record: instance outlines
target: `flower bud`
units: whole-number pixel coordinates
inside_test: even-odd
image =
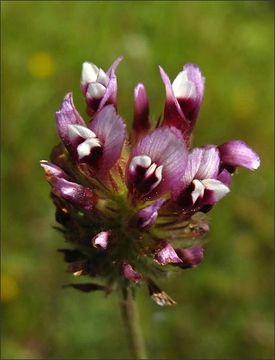
[[[158,216],[158,212],[161,207],[165,201],[164,199],[161,199],[156,201],[151,205],[139,211],[137,215],[137,223],[139,228],[147,230],[151,227],[152,227],[156,220]]]
[[[134,120],[133,124],[134,142],[141,136],[145,134],[150,128],[149,115],[149,105],[146,91],[144,85],[140,83],[136,87],[134,93]]]
[[[71,181],[66,180],[66,176],[63,175],[63,171],[54,165],[50,164],[45,164],[45,161],[41,161],[41,165],[44,169],[46,173],[48,181],[52,187],[52,191],[54,195],[58,197],[69,201],[69,202],[86,211],[92,211],[96,202],[96,197],[91,189],[78,184]]]
[[[99,233],[92,239],[92,243],[95,248],[97,248],[105,250],[107,249],[109,243],[109,239],[111,232],[109,231],[104,231]]]
[[[199,246],[195,246],[188,249],[177,249],[175,250],[178,256],[181,260],[182,261],[179,265],[180,267],[184,269],[188,268],[195,267],[203,260],[203,248]]]
[[[115,61],[110,68],[106,73],[100,68],[93,64],[88,62],[84,62],[82,67],[81,82],[81,89],[85,97],[87,106],[86,110],[89,115],[92,115],[99,110],[101,110],[104,106],[108,104],[113,104],[116,108],[117,102],[117,81],[115,73],[116,68],[122,59],[122,56],[115,60]]]
[[[201,105],[204,89],[204,80],[198,67],[192,64],[186,64],[181,72],[176,77],[172,84],[168,76],[160,66],[160,73],[166,89],[166,97],[163,122],[163,125],[174,126],[182,131],[185,138],[188,139],[195,124]]]
[[[158,251],[156,255],[155,256],[155,260],[161,265],[166,265],[171,263],[174,264],[182,263],[182,261],[180,257],[177,254],[173,247],[166,241],[164,241],[162,245],[162,249]]]
[[[131,265],[127,262],[125,260],[122,264],[122,273],[124,277],[128,280],[130,280],[134,282],[139,282],[142,278],[141,274],[135,271]]]

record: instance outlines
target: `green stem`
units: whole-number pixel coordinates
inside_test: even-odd
[[[131,353],[133,359],[147,359],[142,332],[139,321],[138,311],[133,295],[132,290],[128,287],[123,290],[123,297],[121,303],[121,307],[123,319],[124,320],[127,332],[127,336],[129,340],[129,345]]]

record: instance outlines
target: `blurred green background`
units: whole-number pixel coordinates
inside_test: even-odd
[[[211,230],[208,236],[205,261],[198,268],[179,273],[161,282],[162,287],[178,302],[177,307],[161,308],[154,304],[143,287],[138,292],[138,299],[147,347],[150,358],[168,359],[273,359],[273,119],[273,3],[264,1],[178,2],[128,2],[4,1],[2,5],[2,236],[2,297],[3,309],[2,359],[108,359],[124,359],[128,357],[127,340],[121,321],[116,293],[105,299],[101,293],[85,294],[72,289],[62,289],[61,285],[71,280],[61,256],[55,251],[64,245],[62,237],[50,226],[54,224],[54,208],[49,197],[49,188],[39,164],[39,159],[47,159],[51,148],[57,143],[54,115],[67,91],[73,90],[76,104],[84,116],[84,103],[78,86],[82,61],[88,60],[106,69],[119,54],[125,57],[118,69],[119,91],[119,111],[130,125],[132,116],[133,88],[140,81],[146,85],[151,103],[151,114],[156,119],[163,107],[164,91],[156,65],[161,64],[173,80],[184,63],[191,62],[198,64],[206,78],[206,89],[203,105],[194,135],[194,145],[223,142],[230,139],[243,139],[260,154],[262,162],[260,169],[254,173],[241,169],[234,179],[230,195],[223,199],[210,214]]]

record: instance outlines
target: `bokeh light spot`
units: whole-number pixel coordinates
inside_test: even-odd
[[[30,58],[28,62],[28,68],[33,77],[43,79],[47,78],[54,74],[56,67],[55,61],[54,60],[50,54],[45,52],[37,52],[39,53],[34,53]]]
[[[17,297],[19,291],[18,286],[18,285],[15,278],[13,276],[6,274],[2,274],[1,277],[1,299],[3,302],[7,302],[11,301]]]

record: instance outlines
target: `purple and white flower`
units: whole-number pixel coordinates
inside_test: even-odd
[[[116,108],[117,104],[117,80],[115,72],[118,65],[121,61],[123,57],[118,57],[112,65],[106,72],[92,63],[88,62],[84,62],[82,66],[81,83],[81,89],[85,97],[87,106],[86,108],[88,115],[93,115],[96,111],[101,110],[104,106],[108,104],[113,104]]]
[[[196,65],[190,64],[186,64],[181,72],[176,77],[172,83],[164,70],[160,66],[160,74],[165,86],[166,93],[166,97],[163,122],[163,125],[174,126],[182,131],[185,139],[188,139],[197,119],[203,98],[204,88],[204,78]]]
[[[176,188],[174,195],[181,205],[186,208],[195,206],[197,209],[201,208],[205,205],[213,205],[226,195],[230,191],[228,186],[219,179],[219,172],[221,160],[218,149],[212,145],[204,148],[194,148],[190,153],[188,157],[187,166],[183,177],[181,186]]]
[[[74,160],[78,163],[85,163],[102,176],[116,163],[120,156],[126,135],[126,126],[120,116],[117,114],[113,105],[107,105],[101,110],[97,112],[92,120],[87,126],[75,108],[72,98],[72,94],[67,94],[60,109],[56,114],[57,127],[61,140]]]
[[[152,199],[160,196],[170,191],[177,186],[184,173],[187,159],[187,151],[186,146],[179,132],[174,128],[162,127],[143,137],[136,145],[130,155],[126,171],[126,182],[131,195],[135,198],[140,199]]]
[[[259,156],[246,144],[239,140],[228,141],[220,145],[209,145],[192,148],[191,137],[201,106],[204,90],[204,79],[197,65],[187,64],[172,82],[161,67],[160,74],[165,86],[166,96],[162,120],[153,129],[149,117],[149,101],[144,85],[139,83],[134,91],[134,118],[132,135],[127,137],[126,124],[117,111],[117,86],[116,69],[122,58],[118,58],[106,72],[92,63],[85,62],[82,68],[81,89],[85,97],[89,118],[85,121],[75,108],[71,92],[66,95],[56,115],[57,129],[61,143],[54,148],[50,162],[43,160],[41,164],[51,187],[51,195],[56,208],[56,221],[62,226],[65,238],[75,248],[59,250],[65,254],[70,267],[69,272],[77,276],[99,277],[106,280],[106,286],[97,284],[69,284],[75,288],[87,292],[97,290],[109,292],[117,286],[125,288],[146,282],[152,299],[159,305],[171,305],[176,303],[157,286],[152,278],[170,268],[184,269],[198,266],[203,259],[203,236],[210,230],[205,213],[230,192],[231,181],[236,168],[241,166],[255,171],[260,165]]]

